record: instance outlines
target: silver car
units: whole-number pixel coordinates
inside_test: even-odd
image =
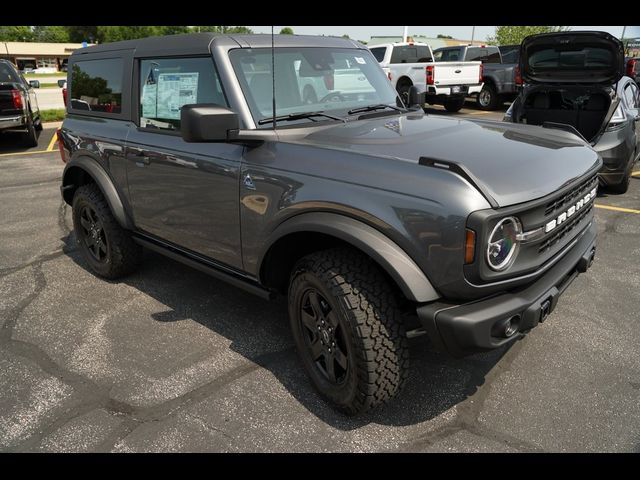
[[[618,39],[605,32],[584,32],[553,33],[529,36],[522,42],[520,54],[520,66],[525,86],[505,115],[505,121],[569,130],[584,139],[602,156],[604,163],[599,175],[600,183],[615,193],[625,193],[628,189],[633,166],[640,155],[640,96],[638,86],[632,79],[626,76],[623,44]]]

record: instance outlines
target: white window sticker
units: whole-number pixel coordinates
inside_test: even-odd
[[[199,72],[192,73],[163,73],[158,76],[157,88],[155,104],[156,113],[155,118],[168,119],[180,119],[180,110],[183,105],[197,103],[198,83]],[[143,103],[143,113],[144,111],[144,101]]]
[[[366,62],[364,58],[362,57],[355,57],[355,61],[360,64],[366,64]]]

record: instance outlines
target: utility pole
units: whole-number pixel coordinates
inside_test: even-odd
[[[473,45],[474,40],[475,36],[475,26],[472,26],[472,31],[471,44]]]
[[[626,30],[626,26],[623,26],[623,29],[621,39],[622,40],[624,39]]]
[[[408,26],[404,26],[403,39],[403,43],[405,43],[407,42],[408,32]]]

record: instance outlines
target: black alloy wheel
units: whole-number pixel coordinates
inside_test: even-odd
[[[94,209],[89,205],[84,205],[81,210],[80,215],[80,221],[81,227],[80,231],[82,240],[86,246],[88,251],[96,262],[105,263],[108,255],[108,241],[102,223],[99,219]]]
[[[305,353],[310,356],[320,374],[333,385],[342,385],[345,381],[349,372],[349,348],[345,338],[345,330],[339,319],[339,314],[333,310],[329,303],[317,289],[311,287],[303,294],[300,304],[300,327],[303,332],[306,346]]]

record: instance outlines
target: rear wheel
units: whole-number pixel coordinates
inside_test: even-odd
[[[301,259],[294,268],[289,289],[289,313],[295,343],[304,367],[314,386],[325,398],[340,410],[351,415],[367,411],[392,399],[401,389],[407,378],[409,361],[406,335],[400,319],[394,292],[375,264],[370,259],[351,250],[339,248],[312,254]]]
[[[134,242],[129,231],[122,228],[112,214],[108,204],[96,184],[88,184],[79,187],[75,193],[73,201],[73,219],[75,235],[85,259],[94,273],[108,279],[115,279],[132,272],[138,267],[142,258],[142,248]]]
[[[409,91],[412,85],[409,83],[403,83],[399,85],[398,84],[397,91],[405,106],[405,107],[409,107]]]
[[[477,98],[477,104],[480,109],[486,111],[495,110],[498,108],[500,99],[498,94],[495,88],[492,84],[485,84],[482,89]]]
[[[35,125],[33,119],[31,115],[29,115],[27,123],[27,131],[23,135],[23,142],[24,146],[29,147],[34,147],[38,145],[38,136]]]
[[[446,111],[449,112],[453,113],[457,112],[462,109],[463,105],[464,107],[465,100],[464,96],[459,98],[453,98],[444,100],[444,106]]]

